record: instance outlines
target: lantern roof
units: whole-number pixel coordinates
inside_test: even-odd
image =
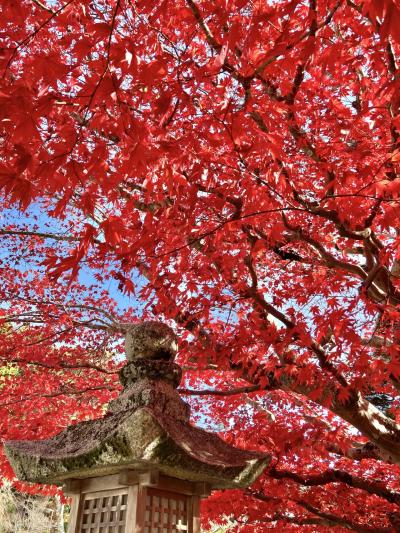
[[[76,423],[50,439],[32,441],[14,440],[5,443],[5,451],[18,478],[24,481],[39,483],[61,484],[67,479],[96,477],[129,470],[145,471],[154,470],[171,477],[191,481],[207,482],[211,488],[236,488],[248,486],[261,474],[271,458],[267,454],[240,449],[227,443],[218,436],[190,424],[190,406],[181,399],[176,389],[181,380],[182,372],[180,367],[173,362],[177,347],[175,335],[170,328],[157,322],[150,321],[127,327],[126,340],[127,364],[120,370],[120,379],[124,388],[118,398],[110,402],[106,415],[102,418]]]

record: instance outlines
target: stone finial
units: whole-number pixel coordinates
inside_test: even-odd
[[[177,338],[173,330],[165,324],[155,321],[146,321],[141,323],[129,325],[126,329],[125,344],[126,356],[128,361],[133,361],[139,359],[151,359],[173,361],[177,352],[178,347],[177,342]]]

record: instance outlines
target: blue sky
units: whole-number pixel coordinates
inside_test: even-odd
[[[4,209],[0,216],[0,229],[9,225],[15,225],[22,229],[33,230],[35,225],[38,232],[61,233],[65,232],[65,227],[62,222],[49,216],[44,208],[33,202],[24,213],[16,208]],[[118,310],[121,314],[129,308],[133,308],[140,315],[145,304],[133,295],[128,295],[119,290],[117,280],[111,278],[102,283],[95,278],[93,270],[82,264],[78,277],[79,282],[86,287],[94,285],[108,292],[111,297],[115,300],[118,306]],[[3,242],[0,251],[0,258],[5,256],[9,253],[5,242]],[[135,284],[140,288],[146,281],[137,274],[135,278]],[[32,264],[26,264],[25,268],[30,269],[35,265]],[[59,248],[60,244],[56,241],[54,241],[54,246]],[[23,269],[25,264],[21,263],[18,268]],[[39,256],[36,260],[40,261]]]

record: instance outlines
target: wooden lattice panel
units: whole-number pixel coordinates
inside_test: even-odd
[[[80,533],[125,533],[127,509],[127,492],[123,491],[106,491],[86,494],[82,503]]]
[[[146,500],[144,528],[144,533],[163,533],[188,532],[188,497],[175,493],[163,491],[156,489],[148,489]]]

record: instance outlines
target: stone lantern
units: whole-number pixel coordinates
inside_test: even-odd
[[[50,439],[34,441],[7,441],[4,448],[19,480],[30,482],[63,485],[66,493],[72,497],[69,533],[161,533],[180,532],[196,533],[200,532],[199,500],[215,489],[247,487],[260,475],[269,461],[268,455],[236,448],[226,443],[216,435],[194,426],[189,422],[190,406],[180,398],[176,389],[180,382],[182,373],[181,368],[173,362],[177,348],[175,334],[168,326],[151,321],[127,327],[126,343],[127,364],[119,371],[123,390],[118,398],[110,402],[108,411],[103,418],[81,422],[69,427]]]

